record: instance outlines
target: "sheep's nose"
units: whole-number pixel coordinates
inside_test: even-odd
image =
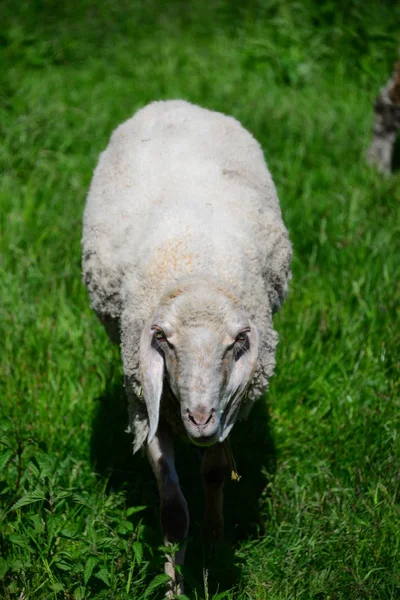
[[[214,416],[217,411],[212,407],[211,411],[207,411],[204,407],[200,407],[193,412],[188,409],[186,409],[187,416],[189,420],[195,425],[202,428],[206,427],[210,423]]]

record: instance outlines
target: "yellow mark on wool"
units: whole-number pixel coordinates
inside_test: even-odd
[[[171,274],[182,273],[191,274],[193,269],[194,256],[189,247],[188,240],[192,235],[188,233],[181,237],[168,240],[159,247],[154,258],[150,264],[150,274],[164,280]],[[171,292],[171,299],[181,293],[181,290],[176,290],[176,292]]]

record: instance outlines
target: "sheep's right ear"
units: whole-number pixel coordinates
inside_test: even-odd
[[[146,326],[142,332],[140,340],[140,365],[142,390],[147,410],[149,422],[148,444],[152,441],[157,431],[159,420],[160,404],[163,385],[164,367],[164,362],[163,358],[153,345],[153,332],[150,327]]]

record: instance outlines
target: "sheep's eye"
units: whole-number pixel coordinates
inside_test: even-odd
[[[234,347],[234,353],[235,361],[237,361],[249,350],[250,344],[248,336],[249,329],[245,329],[239,333],[236,337]]]
[[[158,340],[163,340],[165,339],[165,335],[163,331],[159,330],[156,330],[154,337]]]
[[[248,334],[250,330],[246,328],[247,329],[242,330],[236,337],[236,341],[241,342],[242,342],[246,341],[248,336],[246,335]]]

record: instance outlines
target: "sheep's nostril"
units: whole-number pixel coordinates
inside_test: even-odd
[[[209,416],[205,423],[206,426],[209,422],[210,422],[213,417],[215,413],[216,412],[214,408],[210,411],[210,412]]]
[[[190,413],[191,412],[187,411],[188,415],[188,418],[192,423],[197,425],[197,424],[194,418]]]
[[[209,413],[204,414],[204,411],[194,411],[193,413],[188,409],[186,409],[186,413],[189,421],[195,425],[199,427],[204,427],[210,423],[213,418],[216,411],[213,407]]]

